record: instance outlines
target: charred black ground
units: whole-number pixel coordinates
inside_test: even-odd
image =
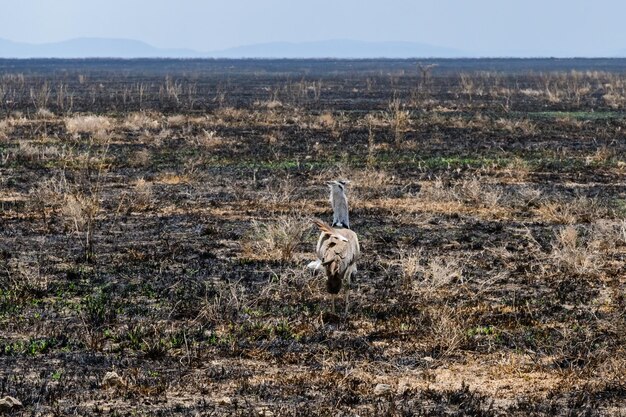
[[[622,415],[626,413],[626,267],[626,150],[626,60],[363,60],[359,61],[261,60],[0,60],[0,397],[11,394],[24,404],[13,415],[469,415]],[[326,180],[348,178],[352,229],[359,234],[362,250],[348,319],[332,316],[323,277],[313,274],[304,267],[312,259],[316,237],[311,218],[331,219]],[[103,383],[106,372],[117,372],[116,383]]]

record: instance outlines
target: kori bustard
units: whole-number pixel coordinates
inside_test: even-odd
[[[324,269],[327,277],[327,290],[332,296],[332,308],[335,312],[335,298],[345,283],[345,315],[348,315],[349,303],[349,294],[352,274],[356,271],[356,262],[360,254],[360,248],[358,238],[355,232],[350,229],[348,202],[345,188],[349,181],[343,180],[327,182],[330,189],[330,200],[333,210],[333,221],[331,225],[315,218],[314,223],[321,230],[316,249],[316,253],[318,260],[310,263],[309,267],[315,269]]]

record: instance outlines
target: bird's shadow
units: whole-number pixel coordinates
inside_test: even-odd
[[[330,311],[326,311],[322,313],[322,320],[324,324],[340,324],[344,319],[344,317],[340,314]]]

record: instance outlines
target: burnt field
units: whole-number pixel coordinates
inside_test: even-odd
[[[424,60],[316,61],[0,60],[0,398],[11,395],[23,403],[8,415],[451,416],[626,415],[626,118],[626,60]],[[326,181],[337,177],[352,180],[348,190],[352,226],[362,245],[348,317],[332,314],[323,275],[308,270],[317,238],[311,219],[331,220]]]

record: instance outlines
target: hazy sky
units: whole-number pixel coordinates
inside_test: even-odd
[[[376,41],[392,40],[420,42],[486,54],[531,54],[596,56],[626,49],[626,1],[620,0],[314,0],[226,0],[222,1],[178,0],[1,0],[0,38],[35,43],[59,41],[77,37],[112,37],[142,40],[158,47],[185,48],[207,51],[249,44],[276,41],[309,41],[335,39],[350,39]]]

